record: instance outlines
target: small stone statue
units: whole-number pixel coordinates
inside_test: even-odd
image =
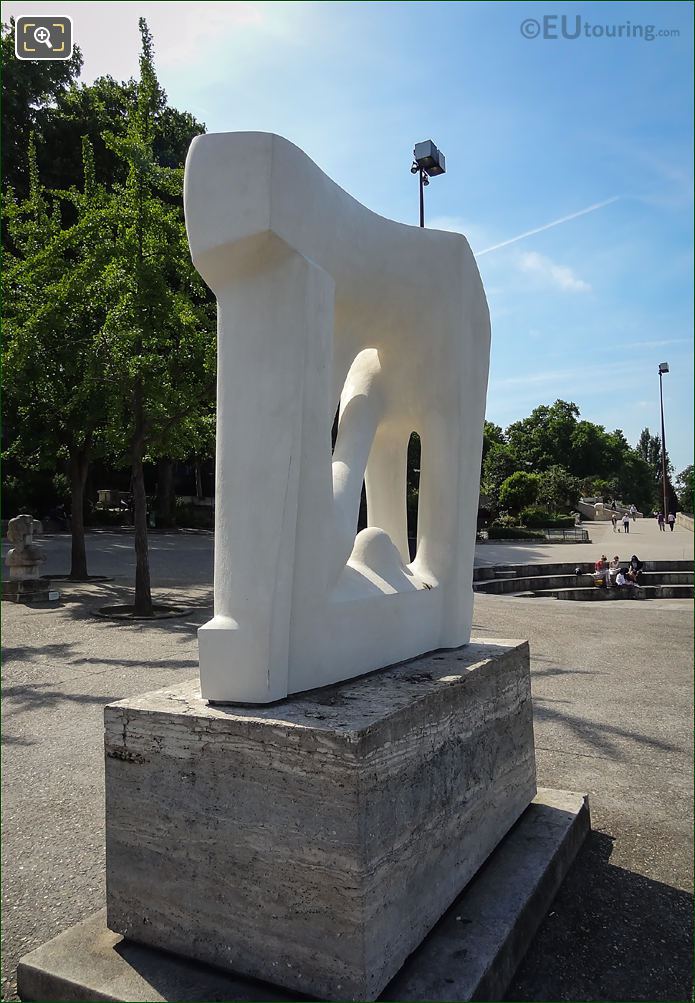
[[[46,561],[46,556],[41,546],[33,542],[34,535],[42,533],[42,525],[29,514],[21,514],[9,521],[7,533],[8,540],[15,545],[7,554],[6,561],[10,571],[10,581],[34,580],[39,578],[40,566]]]

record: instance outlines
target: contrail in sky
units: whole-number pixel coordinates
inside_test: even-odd
[[[621,196],[615,196],[607,200],[589,206],[572,214],[568,215],[526,232],[475,253],[475,257],[478,257],[526,238],[599,209],[613,203],[618,200]]]

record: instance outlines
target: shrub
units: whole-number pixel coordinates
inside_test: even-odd
[[[574,517],[570,515],[549,514],[547,510],[537,506],[524,508],[520,514],[520,522],[523,526],[530,527],[557,528],[571,528],[574,524]]]
[[[520,523],[524,526],[531,527],[544,527],[550,524],[552,518],[549,514],[546,509],[538,506],[528,506],[521,511],[519,519]]]
[[[488,539],[545,539],[544,535],[536,530],[526,528],[519,526],[501,526],[494,524],[488,528]]]
[[[176,506],[176,526],[186,528],[209,529],[214,528],[214,509],[210,507],[194,505],[188,502],[183,502],[177,499]]]
[[[44,470],[22,469],[14,473],[7,469],[9,462],[5,468],[2,486],[2,508],[3,518],[11,518],[21,513],[30,514],[39,519],[43,518],[62,498],[58,498],[52,472]]]
[[[493,520],[492,525],[499,527],[519,527],[519,518],[506,513],[503,513]]]

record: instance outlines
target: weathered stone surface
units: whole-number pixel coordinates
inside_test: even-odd
[[[28,578],[26,579],[7,579],[2,582],[2,599],[14,602],[27,604],[47,602],[52,599],[58,597],[58,593],[53,591],[50,580],[38,578]]]
[[[42,531],[41,523],[28,514],[21,514],[8,521],[7,537],[8,541],[16,545],[7,551],[5,562],[9,569],[9,578],[13,581],[38,580],[40,565],[46,560],[46,556],[41,546],[33,542],[34,535],[40,535]]]
[[[565,791],[539,790],[537,797],[418,950],[413,953],[380,998],[384,1000],[502,1000],[512,978],[591,825],[586,797]],[[91,1000],[129,1001],[136,1003],[214,1001],[285,1001],[299,998],[283,990],[124,940],[106,928],[105,909],[23,957],[18,967],[19,998],[38,1001]]]
[[[106,814],[108,926],[126,937],[326,999],[375,999],[529,804],[535,793],[535,767],[527,642],[485,641],[454,651],[426,656],[364,678],[298,696],[271,707],[209,707],[200,697],[196,681],[106,707]]]

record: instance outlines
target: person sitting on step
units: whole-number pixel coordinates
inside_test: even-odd
[[[642,576],[644,566],[644,562],[640,561],[634,553],[630,560],[630,565],[627,571],[627,576],[634,584],[638,584]]]
[[[608,561],[606,555],[602,554],[599,560],[595,562],[594,583],[595,585],[600,587],[608,585]]]
[[[615,582],[616,588],[627,588],[634,589],[639,587],[632,581],[627,576],[625,569],[620,568],[618,571]]]

